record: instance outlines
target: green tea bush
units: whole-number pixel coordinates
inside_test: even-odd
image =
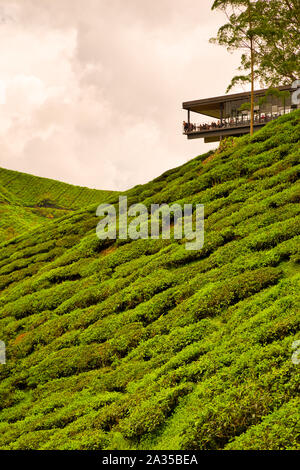
[[[205,203],[205,241],[201,251],[185,250],[185,240],[98,240],[95,233],[97,223],[96,208],[103,201],[117,204],[119,194],[84,189],[0,169],[1,234],[9,238],[0,245],[0,339],[6,342],[7,362],[0,365],[0,449],[47,449],[120,450],[135,449],[212,449],[299,449],[299,434],[297,424],[299,401],[299,365],[292,363],[293,345],[299,338],[299,153],[300,111],[295,111],[270,123],[252,136],[235,139],[231,145],[198,157],[144,185],[139,185],[125,192],[129,204],[143,201],[149,209],[151,203]]]

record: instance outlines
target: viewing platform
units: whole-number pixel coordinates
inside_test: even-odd
[[[183,103],[183,109],[187,110],[187,120],[183,124],[183,133],[189,139],[203,138],[206,143],[219,141],[228,136],[241,136],[250,132],[250,111],[243,109],[243,105],[250,102],[251,96],[249,92],[235,94],[186,102]],[[254,131],[261,129],[264,125],[282,115],[290,112],[298,106],[292,104],[291,95],[293,91],[291,86],[278,87],[279,92],[285,92],[278,96],[266,93],[269,91],[266,89],[255,91],[254,124]],[[214,119],[207,122],[196,124],[191,118],[191,113],[196,113]]]

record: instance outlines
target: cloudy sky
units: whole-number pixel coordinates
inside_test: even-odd
[[[223,94],[239,63],[239,54],[231,55],[222,47],[209,44],[209,38],[215,35],[219,26],[226,21],[221,13],[211,12],[211,0],[186,1],[180,0],[0,0],[0,166],[89,187],[120,190],[149,181],[167,169],[177,166],[215,146],[211,144],[205,144],[199,139],[188,142],[181,132],[181,125],[186,116],[181,102]]]

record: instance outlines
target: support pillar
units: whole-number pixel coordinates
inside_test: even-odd
[[[224,107],[223,103],[220,103],[220,118],[221,124],[223,124],[224,112]]]

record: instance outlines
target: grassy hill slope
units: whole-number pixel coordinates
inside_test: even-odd
[[[48,223],[51,219],[61,217],[70,211],[86,207],[91,204],[100,203],[114,192],[93,189],[67,184],[62,182],[18,172],[0,168],[0,242],[14,237],[24,232],[35,228],[42,223]]]
[[[200,251],[186,251],[183,240],[100,241],[95,237],[96,207],[76,211],[32,232],[2,244],[0,248],[0,338],[7,343],[7,365],[0,365],[0,448],[9,449],[299,449],[299,366],[291,361],[293,341],[300,339],[299,292],[299,213],[300,209],[299,162],[300,115],[298,111],[272,122],[252,137],[245,136],[223,151],[198,157],[182,166],[169,171],[146,185],[138,186],[127,192],[129,202],[158,203],[181,202],[205,203],[205,245]]]

